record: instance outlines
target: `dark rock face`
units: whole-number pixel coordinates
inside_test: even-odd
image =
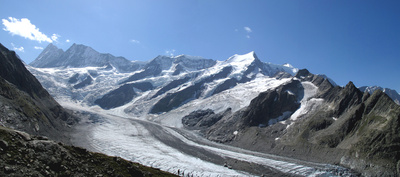
[[[123,105],[131,101],[133,101],[132,100],[136,94],[136,93],[133,89],[133,88],[132,84],[126,84],[108,93],[101,98],[96,100],[94,103],[98,105],[102,108],[105,109],[109,109],[118,107]]]
[[[206,109],[208,110],[201,110],[195,111],[186,116],[182,118],[182,122],[185,127],[193,129],[199,129],[201,130],[205,128],[209,127],[213,125],[220,120],[223,116],[223,114],[216,114],[210,109]],[[226,110],[229,111],[231,110]]]
[[[280,116],[285,112],[293,112],[298,109],[300,105],[299,101],[304,94],[304,92],[300,81],[296,80],[292,80],[290,83],[283,85],[278,88],[274,90],[261,93],[259,96],[252,100],[248,108],[244,113],[244,126],[257,126],[261,124],[268,125],[269,119],[276,118]]]
[[[285,112],[294,112],[300,105],[299,100],[304,96],[302,84],[297,80],[293,80],[288,83],[281,86],[273,90],[268,91],[261,93],[257,97],[253,99],[248,107],[241,110],[237,112],[230,114],[224,114],[225,116],[219,121],[212,126],[207,130],[207,138],[214,141],[227,143],[228,142],[233,141],[236,136],[234,133],[236,131],[241,131],[249,127],[264,127],[268,125],[271,119],[275,119],[281,116],[284,116]],[[281,118],[287,118],[286,116]]]
[[[134,83],[130,84],[131,86],[136,88],[144,92],[150,90],[152,90],[154,88],[152,84],[149,82],[136,82],[138,83]]]
[[[272,77],[274,77],[278,79],[289,78],[293,76],[286,72],[279,72],[277,73]]]
[[[171,82],[162,88],[158,91],[157,92],[157,93],[152,96],[152,98],[156,98],[156,97],[165,93],[170,90],[179,86],[185,83],[191,79],[191,77],[187,76],[189,77],[186,77],[182,79],[178,79]]]
[[[87,86],[91,84],[92,84],[93,80],[91,76],[87,76],[83,81],[73,86],[74,89],[79,89]]]
[[[358,140],[350,147],[350,153],[342,159],[341,163],[350,166],[355,166],[355,169],[380,176],[398,176],[400,172],[397,165],[400,160],[400,146],[399,142],[400,138],[399,130],[400,128],[400,106],[396,105],[388,96],[378,89],[364,102],[362,103],[358,114],[361,114],[361,119],[355,123],[355,127],[351,133],[344,140],[353,138]]]
[[[230,79],[229,79],[225,81],[221,84],[216,87],[213,93],[213,95],[217,94],[228,89],[232,88],[238,84],[239,82],[236,80],[238,79],[232,78]]]
[[[172,75],[175,75],[173,76],[178,75],[181,73],[185,71],[183,66],[179,64],[175,67],[175,70]]]
[[[0,45],[0,117],[1,124],[10,127],[20,130],[26,131],[32,134],[48,136],[55,139],[63,139],[66,137],[63,133],[66,129],[66,124],[73,124],[77,120],[64,110],[49,94],[41,85],[37,79],[26,69],[24,65],[14,52],[7,49],[2,45]]]
[[[82,148],[67,146],[62,143],[58,143],[39,136],[32,136],[24,132],[16,131],[0,126],[0,165],[3,169],[0,169],[0,176],[175,176],[175,175],[152,168],[141,165],[137,163],[130,162],[118,157],[112,157],[97,153],[89,152]]]
[[[76,73],[74,75],[69,78],[68,83],[71,83],[72,84],[77,82],[78,80],[79,75],[80,74]]]
[[[37,95],[39,98],[50,97],[46,90],[44,90],[39,82],[25,67],[14,51],[10,51],[2,45],[0,45],[1,54],[0,63],[1,68],[0,72],[0,76],[11,84],[15,85],[18,89],[27,93],[31,96]]]

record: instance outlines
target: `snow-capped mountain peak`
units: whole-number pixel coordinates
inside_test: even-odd
[[[255,59],[258,59],[254,51],[248,53],[247,54],[241,55],[236,54],[226,60],[225,59],[225,63],[229,63],[229,64],[238,66],[243,65],[251,64]]]
[[[91,47],[80,44],[77,44],[75,43],[65,52],[69,54],[69,58],[71,58],[75,55],[83,55],[85,57],[93,57],[99,55],[100,53],[91,48]]]
[[[53,67],[69,68],[97,67],[111,66],[116,68],[120,72],[131,72],[137,70],[140,66],[144,65],[136,62],[132,62],[122,57],[116,57],[110,54],[99,53],[91,47],[80,44],[74,44],[67,50],[63,51],[52,44],[51,44],[44,50],[42,52],[31,64],[31,66],[41,68],[55,68]]]
[[[29,64],[32,66],[42,68],[47,67],[51,67],[55,62],[56,64],[57,60],[64,52],[63,50],[58,48],[54,45],[51,42],[41,53],[34,61]]]

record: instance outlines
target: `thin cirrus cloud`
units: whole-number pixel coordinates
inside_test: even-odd
[[[166,50],[165,53],[167,56],[173,57],[176,50],[174,49],[170,49],[172,50]]]
[[[245,28],[244,26],[244,29],[247,33],[251,33],[252,32],[251,28],[246,26]]]
[[[140,41],[133,39],[129,41],[132,43],[139,44],[140,44]]]
[[[4,26],[3,30],[8,32],[12,35],[16,35],[32,40],[40,42],[39,43],[44,42],[48,42],[50,43],[54,41],[46,35],[39,31],[39,29],[35,25],[31,23],[29,19],[25,18],[18,19],[13,17],[9,17],[8,19],[2,19],[2,22]],[[52,38],[56,40],[59,36],[60,35],[54,34],[53,34]]]
[[[244,27],[243,28],[246,34],[246,38],[250,39],[248,38],[250,38],[250,33],[252,33],[252,29],[250,27],[246,26]],[[236,29],[233,31],[238,32],[239,32],[239,29]]]
[[[60,36],[61,38],[61,36],[57,34],[53,34],[51,37],[52,41],[59,42],[57,41]]]
[[[34,49],[39,50],[43,50],[43,47],[35,46],[34,45]]]
[[[252,31],[252,29],[251,28],[246,26],[245,28],[244,26],[244,29],[246,32],[247,33],[246,38],[248,38],[249,40],[250,36],[249,33],[253,32]]]

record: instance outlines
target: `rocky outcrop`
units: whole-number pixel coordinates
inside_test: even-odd
[[[268,125],[269,120],[282,116],[286,112],[293,112],[299,108],[300,104],[298,101],[301,99],[300,96],[304,94],[304,92],[300,81],[296,80],[292,80],[292,81],[281,86],[276,89],[265,92],[259,94],[259,96],[252,100],[250,104],[243,114],[244,126],[253,126]]]
[[[105,109],[109,109],[121,106],[129,102],[133,99],[136,94],[137,93],[133,90],[133,86],[130,84],[126,84],[106,94],[101,98],[96,100],[94,103],[98,105],[102,108]]]
[[[213,141],[222,142],[229,142],[238,136],[238,132],[242,133],[250,127],[264,127],[268,125],[272,119],[279,119],[283,120],[288,118],[288,112],[292,113],[300,106],[299,101],[303,94],[302,86],[299,80],[291,80],[291,81],[278,87],[275,89],[260,93],[257,97],[253,99],[248,107],[231,114],[227,114],[207,130],[207,137]]]
[[[227,109],[224,113],[215,114],[211,109],[206,109],[208,110],[201,110],[195,111],[186,116],[182,118],[182,124],[187,128],[193,130],[200,130],[201,133],[205,133],[205,130],[213,125],[225,116],[231,113],[231,109]]]
[[[175,176],[175,175],[135,163],[127,161],[119,157],[111,157],[103,154],[90,152],[84,149],[78,147],[68,146],[62,143],[57,143],[41,136],[33,136],[21,131],[17,131],[0,126],[0,176]]]
[[[91,76],[87,76],[83,81],[73,86],[74,89],[79,89],[87,86],[91,84],[92,84],[93,80]]]

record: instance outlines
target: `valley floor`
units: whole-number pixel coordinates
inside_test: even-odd
[[[193,132],[183,129],[167,127],[153,122],[124,117],[117,116],[104,113],[92,112],[90,109],[80,110],[76,107],[69,107],[65,104],[64,106],[75,111],[82,119],[71,139],[74,145],[83,147],[92,151],[104,153],[113,156],[118,156],[131,161],[139,163],[173,173],[188,176],[259,176],[263,175],[268,176],[328,176],[348,173],[348,170],[337,166],[307,162],[268,154],[250,151],[212,142],[207,140]]]

